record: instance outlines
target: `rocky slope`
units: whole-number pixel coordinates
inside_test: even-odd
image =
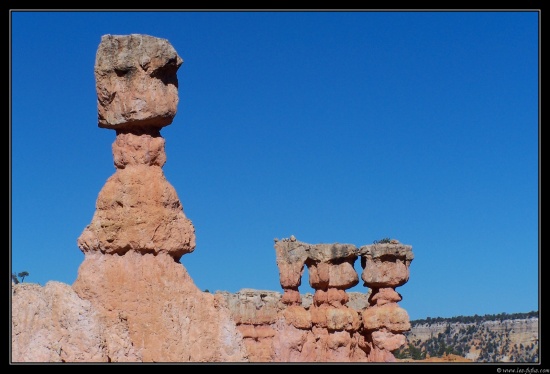
[[[134,345],[128,319],[132,317],[119,310],[108,326],[91,302],[80,298],[70,285],[52,281],[43,286],[30,283],[12,284],[12,358],[14,362],[140,362],[148,360],[147,354],[154,356],[157,352],[144,350]],[[281,345],[281,316],[285,310],[281,292],[244,289],[236,293],[222,291],[198,293],[200,303],[210,299],[214,300],[215,309],[204,308],[188,298],[184,301],[163,302],[162,291],[157,289],[158,296],[147,295],[161,303],[163,311],[150,314],[171,317],[167,320],[160,317],[142,333],[142,339],[154,339],[153,331],[161,331],[168,324],[177,329],[182,339],[189,339],[191,349],[187,350],[177,342],[154,342],[153,346],[173,350],[172,344],[180,349],[173,352],[172,361],[195,361],[245,361],[262,362],[283,361],[273,348]],[[440,322],[412,321],[411,331],[405,332],[407,341],[403,347],[394,352],[398,362],[501,362],[538,363],[539,329],[538,312],[510,315],[486,316],[472,322],[461,322],[451,319],[433,318]],[[368,306],[369,293],[350,292],[346,305],[359,313]],[[302,294],[302,306],[308,311],[313,302],[313,294]],[[304,345],[305,341],[287,342],[287,352],[301,353],[293,344]],[[205,334],[198,324],[206,324],[212,329]],[[219,349],[203,348],[219,346],[220,341],[226,343]],[[182,305],[182,310],[174,311],[174,305]],[[201,318],[196,318],[195,308],[200,312]],[[212,351],[219,351],[218,355],[210,355]],[[188,288],[191,282],[184,278]],[[471,320],[475,317],[460,317]]]
[[[411,322],[411,330],[405,333],[407,340],[407,344],[394,354],[398,357],[415,356],[419,358],[441,356],[446,353],[460,356],[476,362],[539,362],[539,323],[538,312],[507,315],[505,314],[470,317],[457,317],[436,322],[416,321]],[[474,321],[461,322],[456,319],[469,319]]]

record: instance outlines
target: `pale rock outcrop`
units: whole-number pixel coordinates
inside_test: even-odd
[[[106,340],[105,332],[100,316],[93,307],[90,301],[82,299],[74,292],[70,286],[59,282],[50,281],[43,287],[37,284],[27,283],[12,284],[12,348],[12,361],[17,362],[104,362],[108,361],[108,351],[105,344]],[[126,355],[130,357],[133,353],[128,335],[124,333],[123,326],[118,326],[122,332],[118,337],[123,346],[127,346]]]
[[[255,362],[271,362],[275,360],[276,354],[273,349],[273,340],[277,333],[276,328],[276,323],[280,315],[284,309],[284,305],[281,301],[281,295],[279,292],[248,289],[243,289],[235,294],[227,292],[217,292],[216,295],[223,298],[230,312],[231,317],[237,325],[237,329],[241,333],[248,355],[249,360]]]

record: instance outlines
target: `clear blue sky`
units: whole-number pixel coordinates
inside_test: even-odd
[[[84,256],[75,241],[91,221],[99,191],[115,170],[111,150],[116,132],[98,128],[94,70],[95,55],[102,35],[146,34],[168,39],[185,62],[178,71],[180,102],[174,122],[160,132],[166,140],[167,162],[163,169],[196,229],[196,250],[180,259],[199,289],[236,291],[247,288],[281,291],[272,239],[292,236],[309,243],[350,243],[360,246],[388,236],[414,247],[409,282],[398,289],[411,319],[539,310],[540,224],[539,12],[11,12],[10,251],[12,272],[29,271],[26,281],[44,284],[51,280],[73,284]],[[311,292],[306,271],[300,291]],[[360,284],[349,291],[367,292]]]

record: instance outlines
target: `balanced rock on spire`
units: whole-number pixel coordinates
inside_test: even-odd
[[[104,35],[97,51],[94,70],[95,74],[98,103],[98,126],[117,130],[136,129],[140,127],[154,127],[159,129],[172,123],[177,110],[178,100],[178,82],[176,73],[183,61],[171,44],[167,40],[146,35],[136,34],[129,35]]]
[[[93,305],[103,326],[102,354],[92,357],[94,361],[130,362],[243,361],[247,354],[241,337],[221,297],[199,291],[180,260],[181,256],[195,250],[195,231],[192,222],[186,217],[175,189],[165,178],[162,168],[166,161],[165,140],[160,133],[161,128],[171,123],[176,113],[178,100],[177,79],[176,73],[183,61],[167,40],[145,35],[132,34],[123,36],[106,35],[102,37],[96,56],[95,72],[98,101],[99,128],[116,129],[116,137],[112,146],[115,172],[107,181],[99,193],[92,221],[83,231],[77,241],[78,246],[85,255],[73,288],[77,295]]]
[[[193,251],[195,247],[195,230],[190,220],[184,215],[182,205],[173,186],[167,181],[161,169],[166,161],[165,140],[160,134],[160,128],[171,123],[176,113],[178,101],[177,72],[183,61],[167,40],[145,35],[132,34],[123,36],[106,35],[102,37],[96,55],[95,71],[98,102],[99,127],[115,129],[117,134],[112,147],[116,172],[109,178],[98,196],[95,213],[92,222],[87,226],[78,240],[78,246],[85,253],[96,251],[101,253],[121,255],[129,251],[141,253],[167,253],[178,261],[182,255]]]

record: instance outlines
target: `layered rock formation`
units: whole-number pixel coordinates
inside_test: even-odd
[[[259,362],[337,362],[366,361],[364,357],[358,356],[354,360],[344,354],[339,357],[330,348],[323,345],[328,342],[336,343],[339,336],[345,340],[345,334],[324,334],[322,329],[314,328],[311,321],[311,309],[313,305],[313,298],[311,294],[301,295],[302,303],[290,306],[285,303],[281,293],[272,291],[262,291],[250,289],[244,289],[235,294],[224,292],[216,292],[225,298],[233,319],[237,324],[239,330],[242,334],[249,356],[250,361]],[[349,312],[357,315],[368,303],[368,294],[353,292],[348,295],[351,300],[344,305],[349,308]],[[317,334],[323,339],[318,341]]]
[[[112,147],[115,170],[99,193],[93,218],[76,242],[85,257],[72,288],[52,281],[44,287],[12,284],[12,357],[13,361],[84,362],[220,362],[227,361],[280,362],[367,362],[395,360],[391,352],[405,343],[403,332],[410,329],[408,314],[396,304],[402,299],[394,289],[408,281],[410,264],[413,258],[411,247],[395,242],[357,247],[351,244],[306,244],[293,237],[275,242],[276,257],[283,293],[244,291],[235,297],[222,293],[212,294],[198,290],[179,259],[195,249],[195,231],[192,223],[186,216],[176,192],[162,172],[166,157],[161,129],[172,123],[178,104],[177,71],[183,62],[168,41],[150,36],[133,34],[124,36],[103,35],[96,56],[95,68],[99,127],[116,131],[116,137]],[[359,256],[364,270],[361,277],[370,292],[365,298],[351,297],[345,291],[359,283],[359,277],[352,266]],[[309,271],[310,285],[316,290],[311,300],[303,300],[298,290],[305,265]]]
[[[365,309],[362,313],[363,326],[367,334],[367,339],[372,349],[370,358],[375,361],[394,361],[392,352],[406,343],[406,339],[403,333],[411,329],[407,312],[396,304],[403,298],[395,291],[396,287],[401,286],[409,280],[409,266],[414,257],[410,246],[403,245],[394,239],[389,243],[379,243],[361,247],[359,251],[361,255],[361,262],[363,269],[362,277],[364,285],[372,289],[369,301],[370,308]]]
[[[511,318],[502,320],[503,316],[485,316],[474,322],[461,322],[451,319],[440,322],[412,322],[411,330],[405,334],[407,339],[406,348],[410,344],[423,354],[435,356],[441,346],[440,342],[444,339],[446,345],[452,348],[453,352],[473,361],[480,362],[537,362],[539,358],[539,317]]]
[[[243,290],[237,294],[221,293],[226,299],[233,319],[242,335],[251,361],[268,362],[391,362],[396,360],[392,352],[406,343],[404,332],[410,329],[409,318],[405,310],[396,305],[402,298],[394,289],[408,281],[410,264],[413,259],[412,248],[395,240],[389,243],[368,245],[359,248],[351,244],[310,244],[299,241],[293,236],[289,239],[275,240],[276,255],[283,294],[270,291]],[[360,281],[353,265],[359,256],[364,269],[362,276],[365,285],[370,287],[370,292],[363,294],[345,292]],[[305,266],[308,268],[310,285],[316,290],[313,296],[303,297],[298,291]]]
[[[396,304],[402,298],[394,289],[408,281],[410,264],[413,259],[412,247],[400,244],[396,239],[390,243],[367,245],[359,248],[351,244],[318,244],[314,245],[301,242],[292,237],[288,239],[276,240],[275,245],[281,285],[284,291],[281,301],[287,305],[284,315],[284,328],[280,331],[281,341],[295,341],[299,343],[296,347],[289,347],[289,357],[293,357],[298,361],[335,361],[342,362],[375,361],[389,362],[396,360],[391,352],[406,343],[404,332],[410,329],[409,319],[406,311]],[[349,301],[349,297],[345,290],[358,284],[359,279],[354,267],[354,262],[359,256],[364,270],[361,277],[364,281],[364,285],[370,288],[369,306],[360,313],[346,305]],[[298,288],[301,284],[301,278],[305,265],[309,271],[309,280],[311,287],[315,289],[312,305],[307,310],[302,306]],[[287,334],[294,338],[287,338]]]

